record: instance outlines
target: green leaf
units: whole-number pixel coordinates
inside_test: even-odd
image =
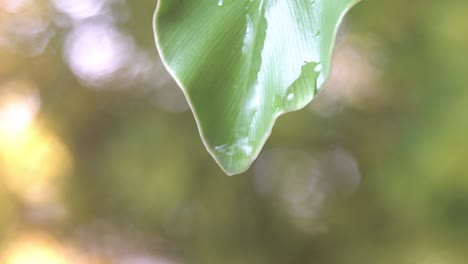
[[[332,48],[339,23],[346,12],[358,0],[159,0],[154,19],[155,37],[159,53],[166,67],[183,91],[195,116],[201,136],[208,150],[224,171],[231,175],[245,171],[257,156],[269,135],[276,119],[285,112],[297,110],[308,104],[329,74]]]

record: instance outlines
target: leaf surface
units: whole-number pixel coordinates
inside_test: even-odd
[[[159,0],[154,19],[154,30],[157,47],[164,64],[183,91],[193,111],[203,141],[208,150],[224,171],[230,175],[244,172],[256,158],[269,135],[277,117],[286,112],[301,109],[310,102],[329,74],[331,55],[338,25],[346,12],[358,0]]]

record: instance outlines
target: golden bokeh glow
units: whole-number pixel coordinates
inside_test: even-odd
[[[6,92],[0,93],[0,179],[11,192],[27,203],[35,205],[51,202],[57,197],[57,179],[65,174],[71,166],[71,159],[70,154],[66,147],[56,136],[37,121],[36,116],[40,107],[40,101],[37,90],[33,86],[23,82],[9,83]]]
[[[60,246],[59,243],[49,236],[43,233],[33,233],[22,235],[13,241],[4,249],[1,260],[1,263],[6,264],[31,264],[35,263],[40,264],[67,264],[72,263],[65,249]]]
[[[7,144],[7,142],[12,142],[17,137],[21,136],[31,124],[40,109],[40,98],[37,90],[33,84],[25,81],[16,81],[14,82],[10,82],[0,87],[0,143]]]

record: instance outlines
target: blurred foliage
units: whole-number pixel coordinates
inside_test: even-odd
[[[261,156],[244,175],[226,177],[206,152],[200,140],[196,126],[180,91],[164,71],[155,52],[151,25],[155,1],[0,0],[0,263],[30,263],[244,263],[406,263],[463,264],[468,258],[468,166],[466,159],[468,122],[464,116],[468,106],[468,64],[467,1],[363,1],[348,14],[338,39],[331,76],[326,87],[307,108],[280,118]]]

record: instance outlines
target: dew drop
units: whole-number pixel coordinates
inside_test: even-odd
[[[253,20],[249,14],[247,14],[246,19],[247,23],[246,30],[244,37],[242,51],[245,55],[251,47],[254,40],[254,25]]]
[[[253,145],[250,144],[250,141],[248,137],[242,137],[238,139],[232,144],[224,144],[219,146],[215,146],[214,150],[219,154],[224,156],[231,157],[237,155],[250,156],[253,152]]]
[[[314,67],[314,71],[318,73],[319,72],[321,71],[323,67],[321,63],[319,63]]]
[[[223,0],[218,0],[218,6],[221,6],[219,7],[223,6]]]
[[[305,62],[301,69],[301,73],[295,81],[287,89],[283,96],[283,106],[285,111],[291,111],[299,109],[303,107],[310,101],[313,96],[315,92],[316,81],[320,73],[316,70],[322,70],[317,66],[322,64],[314,62]]]

